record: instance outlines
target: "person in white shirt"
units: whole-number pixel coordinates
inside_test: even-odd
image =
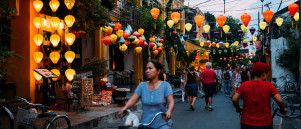
[[[215,67],[217,68],[215,71],[216,75],[217,74],[218,79],[217,88],[216,86],[216,91],[220,91],[222,82],[222,71],[219,66]]]

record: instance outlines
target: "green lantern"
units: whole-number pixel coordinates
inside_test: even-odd
[[[202,48],[201,55],[203,55],[205,51],[204,48],[203,50]]]
[[[226,48],[224,51],[225,55],[228,51]]]
[[[212,53],[211,52],[211,50],[207,50],[208,54]]]
[[[232,54],[234,51],[235,50],[231,48],[230,50]]]
[[[218,53],[221,54],[222,52],[222,50],[219,50]]]
[[[213,50],[213,54],[215,55],[216,54],[216,50]]]
[[[195,62],[195,65],[198,65],[198,62]]]
[[[198,54],[201,50],[199,47],[197,50]]]

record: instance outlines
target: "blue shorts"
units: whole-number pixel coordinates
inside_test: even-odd
[[[186,91],[189,97],[190,96],[197,97],[198,91],[198,89],[197,84],[187,84],[185,88]]]

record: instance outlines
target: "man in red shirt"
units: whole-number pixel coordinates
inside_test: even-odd
[[[212,63],[208,62],[207,61],[206,66],[207,69],[202,72],[201,75],[201,79],[204,86],[205,98],[205,102],[206,104],[205,109],[209,109],[207,110],[211,111],[213,110],[212,105],[212,98],[213,94],[215,91],[215,80],[217,80],[218,79],[216,74],[214,70],[211,70],[211,64]],[[209,102],[209,106],[208,108],[208,104]]]
[[[254,63],[251,69],[252,71],[252,76],[254,76],[254,80],[250,81],[247,81],[240,85],[240,86],[236,92],[232,99],[233,105],[235,106],[236,110],[239,114],[242,110],[241,123],[241,129],[272,129],[273,127],[272,123],[273,119],[271,115],[271,110],[270,101],[272,96],[275,100],[276,100],[279,107],[280,107],[280,111],[281,113],[285,113],[288,111],[285,107],[284,102],[282,98],[277,90],[273,84],[269,82],[266,82],[267,74],[267,72],[272,68],[265,63],[257,62],[255,63]],[[242,109],[239,105],[239,100],[242,95],[243,97],[243,107]]]

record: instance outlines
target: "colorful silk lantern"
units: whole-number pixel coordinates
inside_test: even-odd
[[[299,19],[299,14],[300,13],[296,12],[293,18],[294,18],[295,21],[298,21]]]
[[[51,52],[49,57],[50,57],[51,60],[53,64],[57,64],[57,62],[58,62],[60,58],[60,54],[57,52]]]
[[[140,35],[141,37],[144,33],[144,29],[140,28],[138,31],[138,32]]]
[[[72,27],[75,21],[75,19],[73,15],[68,15],[66,16],[65,16],[64,20],[67,26],[68,27]]]
[[[65,35],[65,39],[68,45],[71,46],[74,42],[76,38],[75,34],[71,33],[69,33]]]
[[[203,26],[203,28],[205,33],[209,33],[210,27],[209,25],[207,25]]]
[[[60,71],[57,69],[52,69],[51,72],[55,74],[55,75],[59,77],[57,78],[50,78],[54,81],[57,81],[60,76]]]
[[[241,25],[241,29],[243,32],[244,33],[245,33],[248,27],[244,26],[246,25]]]
[[[42,76],[36,72],[34,70],[33,74],[36,80],[39,81],[42,79]]]
[[[218,43],[216,43],[216,48],[219,48],[220,46],[220,44]]]
[[[198,44],[200,40],[199,38],[195,38],[194,41],[197,45]]]
[[[129,34],[125,32],[123,34],[123,38],[127,39],[129,36]]]
[[[242,36],[243,31],[241,30],[237,30],[238,36]]]
[[[36,52],[34,52],[33,55],[34,60],[36,63],[40,63],[43,58],[43,53],[38,51]]]
[[[75,53],[72,51],[67,51],[65,54],[65,58],[70,65],[73,61],[75,57]]]
[[[50,40],[53,46],[53,47],[57,47],[60,41],[60,39],[59,35],[54,34],[50,36]]]
[[[35,0],[34,2],[33,0],[33,5],[36,11],[39,13],[43,6],[43,2],[40,0]]]
[[[162,39],[160,39],[159,42],[162,43],[165,41]]]
[[[253,27],[252,26],[249,30],[252,35],[255,33],[256,29]]]
[[[49,5],[52,11],[55,12],[56,12],[56,11],[60,5],[60,2],[57,0],[51,0],[49,3]]]
[[[60,23],[60,19],[57,17],[51,17],[50,22],[51,20],[50,24],[51,22],[51,27],[55,29],[57,29],[58,28]]]
[[[263,12],[263,16],[266,22],[269,23],[273,17],[274,13],[270,10],[267,10]]]
[[[174,24],[177,24],[180,18],[180,13],[176,12],[172,12],[174,13],[171,13],[171,18],[174,22]]]
[[[227,43],[229,42],[225,43],[225,47],[228,48],[229,47],[229,43]]]
[[[118,30],[117,32],[116,30],[117,37],[120,38],[123,36],[123,30]]]
[[[120,30],[122,27],[123,26],[119,23],[115,23],[115,27],[114,30]]]
[[[103,38],[100,40],[106,45],[108,45],[111,41],[111,39],[108,35]]]
[[[39,34],[35,34],[37,35],[34,35],[34,41],[37,46],[40,46],[42,44],[43,40],[44,40],[43,35]]]
[[[225,16],[221,15],[219,15],[216,19],[217,22],[220,28],[221,27],[222,28],[223,27],[225,23],[227,18]]]
[[[119,41],[118,41],[120,45],[121,45],[125,43],[125,40],[123,36],[122,36]]]
[[[133,42],[136,38],[136,37],[132,35],[130,36],[129,36],[127,40],[131,42]]]
[[[124,44],[119,47],[119,48],[122,52],[126,51],[128,47],[126,47],[128,46]]]
[[[155,51],[152,51],[155,56],[157,55],[159,51],[157,50],[153,50]]]
[[[139,45],[137,44],[140,43],[141,43],[142,45],[143,41],[141,42],[138,38],[134,38],[136,39],[131,43]]]
[[[236,41],[234,42],[235,46],[238,46],[240,44],[238,43],[240,42]]]
[[[246,13],[245,13],[241,16],[241,20],[246,27],[247,27],[251,19],[251,15],[250,15]]]
[[[110,35],[113,31],[112,27],[108,26],[107,29],[106,35]]]
[[[248,42],[247,41],[243,41],[243,46],[244,48],[248,46]]]
[[[265,29],[267,25],[267,23],[265,22],[260,22],[259,25],[261,29],[261,30],[265,30]]]
[[[65,4],[68,10],[71,10],[73,7],[75,3],[75,0],[64,0],[64,4]]]
[[[167,24],[170,29],[173,27],[174,23],[174,21],[173,20],[169,20],[168,19]]]
[[[196,37],[198,33],[197,31],[193,31],[192,34]]]
[[[72,81],[74,78],[74,76],[76,73],[74,69],[68,69],[65,71],[65,75],[68,80],[68,81]]]
[[[224,33],[228,33],[230,29],[230,26],[226,25],[224,25],[223,28]]]
[[[217,46],[216,45],[216,43],[214,42],[210,45],[213,47]]]
[[[38,29],[42,27],[43,26],[43,22],[44,22],[43,18],[39,17],[35,17],[33,20],[33,22],[36,28]]]
[[[256,42],[257,41],[257,37],[255,36],[252,38],[253,42]]]
[[[160,13],[160,10],[158,8],[154,8],[152,9],[151,10],[151,14],[154,20],[155,19],[156,20]]]
[[[112,28],[113,29],[115,29],[115,24],[113,23],[108,23],[108,26]]]
[[[232,32],[228,32],[227,35],[228,39],[229,38],[232,36]]]
[[[200,46],[203,47],[205,43],[206,42],[200,42]]]
[[[280,17],[276,19],[276,22],[279,27],[281,26],[283,22],[283,18],[280,18]]]
[[[219,32],[214,32],[214,37],[217,38],[219,37]]]
[[[221,54],[222,54],[222,50],[218,50],[218,53]]]
[[[294,16],[297,11],[298,11],[299,7],[299,5],[295,3],[293,3],[288,6],[289,13],[290,11],[291,16]]]
[[[186,22],[185,27],[188,33],[191,29],[192,27],[192,24],[188,23],[187,24]]]
[[[111,34],[110,37],[112,43],[115,44],[117,40],[117,35],[115,34]]]
[[[207,34],[208,35],[206,32],[202,32],[203,37],[206,38],[207,38]]]
[[[140,54],[142,51],[142,47],[139,46],[135,48],[135,52],[138,54]]]
[[[132,35],[137,37],[137,39],[140,35],[136,30]]]
[[[162,51],[162,47],[158,47],[157,49],[160,53]]]
[[[202,27],[201,26],[204,20],[204,16],[200,15],[198,15],[194,17],[194,20],[198,27]]]
[[[178,32],[174,31],[172,33],[173,37],[176,37],[177,33]]]
[[[150,42],[149,45],[150,47],[154,47],[156,44],[154,42]]]

